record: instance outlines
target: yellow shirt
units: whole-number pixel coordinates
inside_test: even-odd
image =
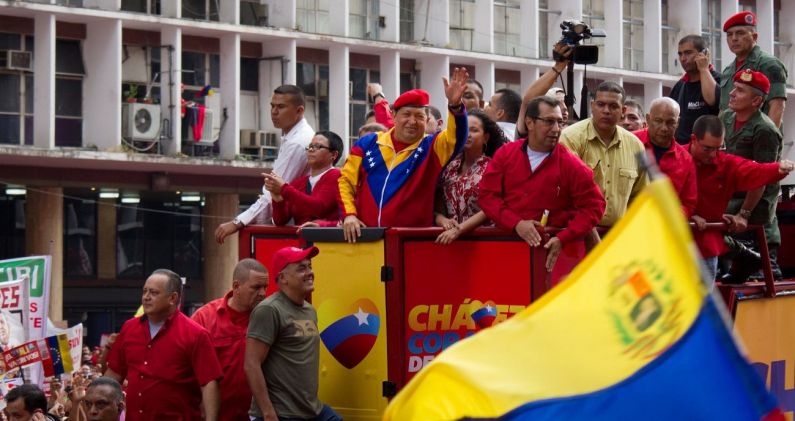
[[[648,183],[646,172],[637,162],[636,153],[645,151],[643,144],[634,134],[617,125],[615,135],[606,146],[597,133],[590,117],[572,125],[563,130],[560,136],[560,142],[581,159],[593,170],[594,180],[604,194],[606,202],[606,209],[599,226],[613,226],[626,212],[628,204]]]

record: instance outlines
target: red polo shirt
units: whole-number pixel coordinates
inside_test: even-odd
[[[669,178],[675,189],[682,205],[686,218],[692,217],[698,198],[696,175],[694,160],[688,151],[686,147],[677,143],[675,138],[671,137],[672,145],[670,149],[664,153],[658,164],[661,171]],[[653,152],[653,146],[649,140],[648,128],[633,132],[642,142],[647,151]]]
[[[133,318],[125,322],[108,358],[108,367],[128,381],[126,402],[127,406],[126,417],[127,421],[180,420],[201,420],[201,386],[221,378],[222,372],[207,331],[178,310],[167,319],[154,338],[150,338],[149,323],[146,316]]]
[[[779,163],[759,163],[735,155],[719,152],[713,164],[696,163],[699,198],[694,213],[709,222],[723,222],[722,217],[733,194],[739,191],[749,191],[780,180],[786,176],[778,171]],[[704,258],[717,256],[725,252],[727,248],[723,238],[723,232],[717,231],[694,231],[694,238]]]
[[[227,302],[232,295],[230,290],[224,297],[214,300],[200,308],[193,314],[192,319],[208,331],[223,372],[223,378],[220,384],[221,391],[220,395],[221,399],[219,421],[235,421],[247,419],[252,396],[244,370],[244,359],[246,335],[250,317],[250,312],[240,313],[229,307]]]

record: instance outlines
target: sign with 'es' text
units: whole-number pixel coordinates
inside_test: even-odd
[[[42,338],[46,336],[46,321],[48,316],[50,280],[50,270],[51,260],[50,256],[30,256],[26,257],[4,260],[0,260],[0,286],[6,283],[25,278],[29,280],[28,289],[28,330],[27,334],[29,339]]]

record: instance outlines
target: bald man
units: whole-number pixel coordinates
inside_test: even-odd
[[[653,153],[661,171],[669,177],[676,190],[683,208],[686,218],[690,218],[697,204],[697,185],[695,164],[686,147],[677,143],[674,137],[679,123],[680,108],[676,100],[666,97],[654,99],[646,116],[647,128],[633,132],[643,143],[647,152]]]

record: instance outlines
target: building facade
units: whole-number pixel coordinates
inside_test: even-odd
[[[452,67],[463,66],[483,85],[486,100],[497,89],[508,87],[520,92],[550,67],[551,45],[561,37],[560,22],[573,17],[606,31],[607,36],[589,41],[600,46],[599,63],[586,69],[575,65],[573,91],[579,99],[584,82],[592,91],[602,79],[622,83],[630,96],[646,104],[667,93],[683,72],[676,59],[677,39],[692,32],[707,37],[717,69],[734,59],[720,32],[723,20],[740,10],[754,10],[758,16],[761,48],[773,52],[792,69],[795,28],[778,24],[795,18],[795,3],[777,0],[434,0],[0,0],[0,185],[0,259],[35,254],[54,255],[52,318],[86,322],[90,334],[116,329],[137,307],[144,277],[158,267],[170,267],[187,278],[188,302],[205,302],[219,296],[228,288],[237,253],[235,237],[220,246],[213,241],[213,230],[254,200],[261,184],[260,171],[271,164],[279,136],[269,117],[271,92],[284,82],[300,85],[307,94],[306,118],[316,130],[331,130],[352,141],[368,110],[366,85],[378,81],[390,100],[404,90],[419,87],[429,91],[433,105],[444,106],[442,79]],[[795,105],[785,111],[784,127],[795,125]],[[785,151],[792,160],[792,139],[786,138]]]

